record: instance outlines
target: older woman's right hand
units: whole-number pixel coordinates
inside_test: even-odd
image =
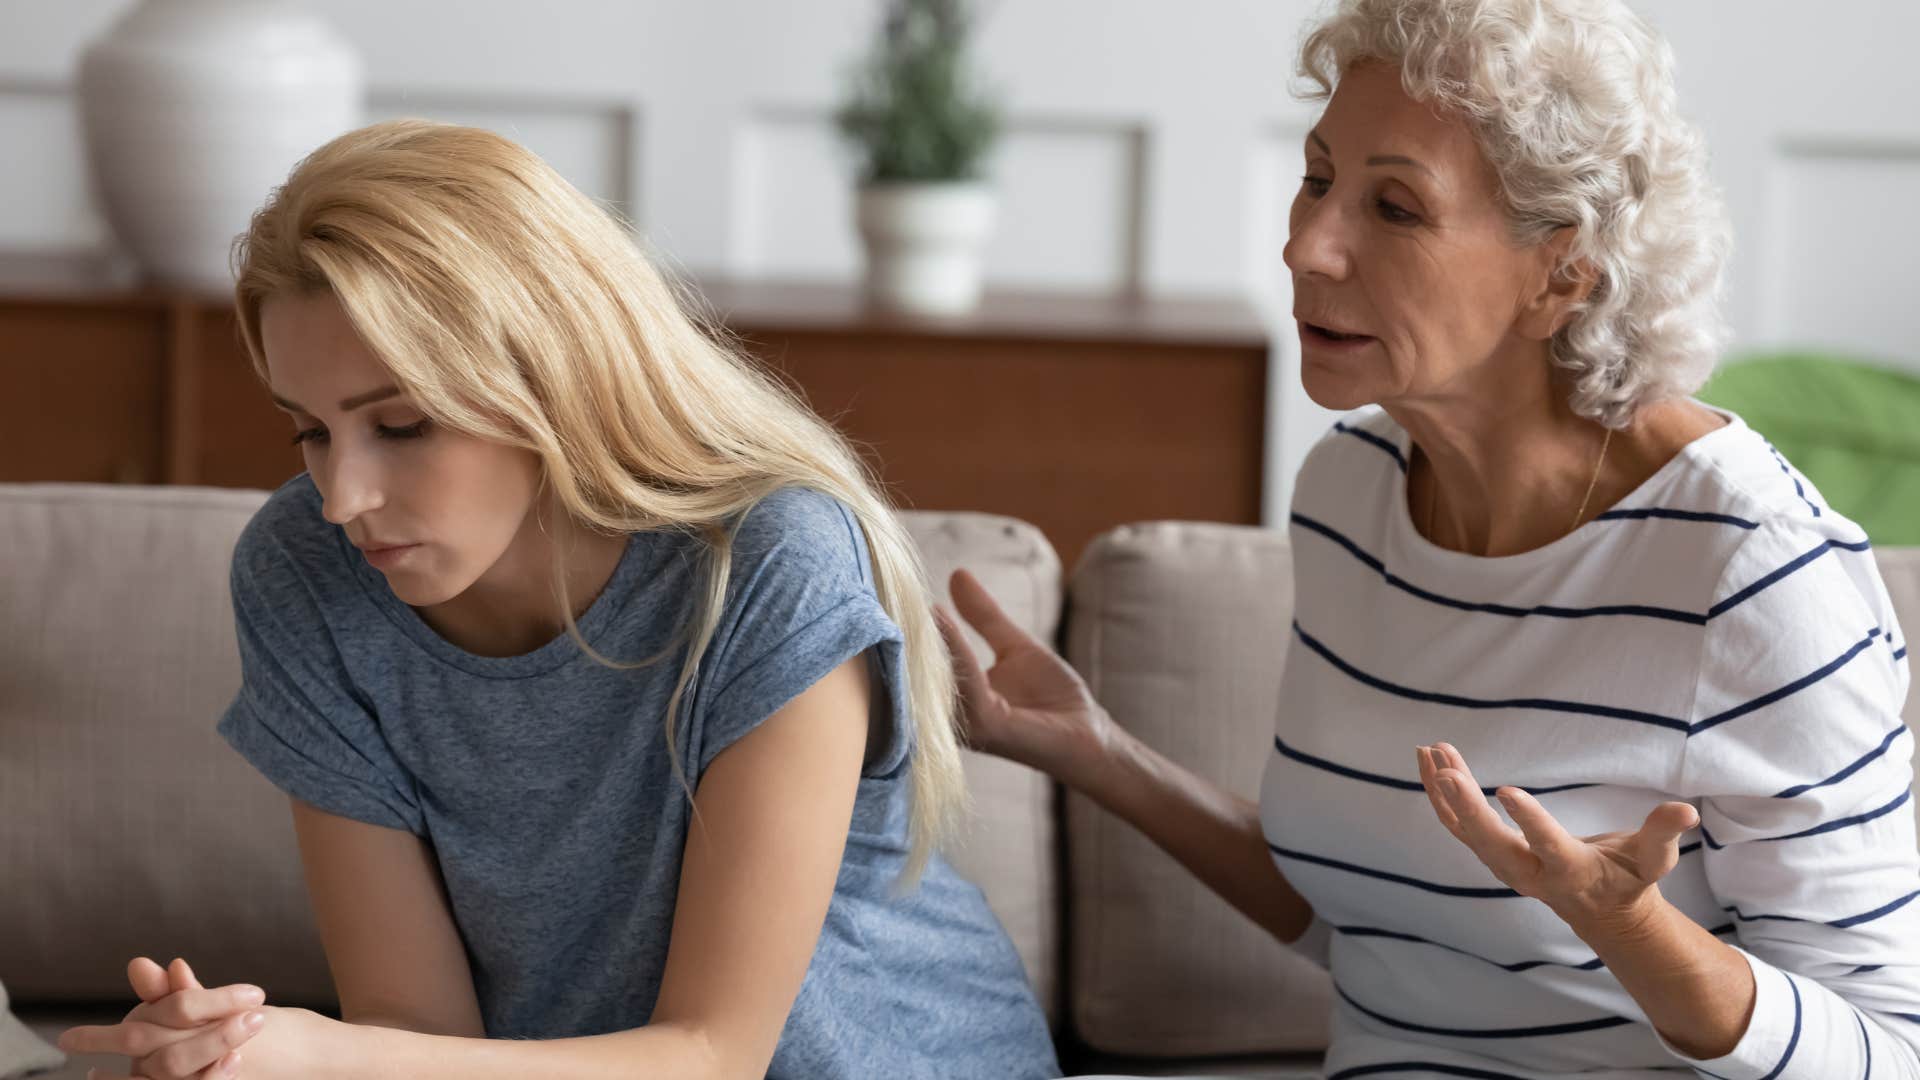
[[[962,569],[953,574],[949,585],[959,615],[983,637],[995,655],[992,669],[983,669],[954,617],[936,606],[936,618],[953,658],[960,693],[962,734],[969,747],[1029,765],[1074,786],[1103,761],[1118,731],[1077,673],[1050,646],[1015,624],[971,574]]]

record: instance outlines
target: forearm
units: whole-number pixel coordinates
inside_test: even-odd
[[[664,1024],[596,1036],[536,1041],[476,1038],[427,1034],[390,1027],[341,1023],[333,1034],[337,1043],[328,1056],[333,1065],[324,1074],[324,1080],[490,1080],[538,1076],[564,1080],[587,1080],[644,1075],[696,1078],[757,1075],[753,1068],[727,1064],[701,1032]]]
[[[1062,779],[1148,837],[1202,882],[1282,942],[1293,943],[1308,927],[1314,912],[1279,872],[1267,847],[1256,803],[1224,790],[1175,763],[1125,732],[1117,732],[1100,761],[1077,775]]]
[[[1731,1053],[1746,1032],[1754,1010],[1756,991],[1752,969],[1744,957],[1675,908],[1657,889],[1650,889],[1639,909],[1627,915],[1598,920],[1574,916],[1567,919],[1646,1014],[1650,1023],[1673,1047],[1694,1058],[1709,1059]]]
[[[1755,957],[1752,961],[1695,924],[1663,900],[1638,921],[1607,928],[1576,928],[1640,1005],[1661,1037],[1702,1073],[1746,1080],[1826,1080],[1830,1077],[1867,1075],[1888,1080],[1920,1080],[1920,1041],[1897,1029],[1908,1021],[1863,1009],[1813,977],[1795,974]]]
[[[344,1022],[352,1026],[377,1027],[407,1031],[415,1033],[481,1037],[483,1033],[477,1024],[470,1030],[450,1030],[425,1019],[408,1017],[395,1013],[374,1013],[343,1017]]]

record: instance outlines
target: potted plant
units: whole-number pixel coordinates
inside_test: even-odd
[[[966,48],[971,23],[965,0],[889,0],[882,29],[871,55],[855,70],[851,95],[837,114],[838,125],[860,159],[857,219],[866,254],[868,293],[880,305],[923,314],[950,315],[969,311],[979,300],[984,249],[995,219],[995,195],[983,176],[983,164],[999,133],[999,109],[968,78]]]

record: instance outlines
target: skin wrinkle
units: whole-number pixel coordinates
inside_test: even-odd
[[[1604,269],[1604,286],[1556,341],[1555,361],[1565,367],[1577,411],[1620,428],[1643,406],[1689,393],[1703,383],[1729,333],[1716,301],[1730,237],[1723,203],[1707,173],[1705,147],[1697,128],[1679,114],[1671,81],[1673,52],[1643,21],[1625,10],[1562,12],[1533,7],[1523,16],[1401,5],[1394,0],[1348,0],[1342,15],[1315,29],[1303,48],[1299,74],[1317,87],[1307,95],[1325,101],[1345,69],[1359,62],[1397,65],[1411,94],[1456,108],[1512,182],[1519,240],[1535,244],[1562,226],[1582,229],[1580,254]]]
[[[1563,534],[1592,477],[1605,432],[1573,411],[1565,375],[1551,362],[1551,338],[1571,319],[1598,277],[1587,264],[1554,274],[1576,236],[1565,228],[1538,245],[1516,243],[1495,173],[1466,122],[1407,96],[1395,67],[1366,61],[1347,71],[1306,143],[1307,174],[1292,208],[1285,257],[1293,276],[1296,317],[1376,338],[1365,347],[1333,353],[1303,339],[1302,380],[1309,397],[1324,407],[1342,411],[1377,402],[1412,435],[1416,450],[1409,461],[1408,508],[1418,522],[1434,514],[1433,543],[1480,556],[1512,554],[1543,546]],[[1650,476],[1687,442],[1720,424],[1717,417],[1682,400],[1644,407],[1635,423],[1614,435],[1591,502],[1604,510]],[[1379,205],[1383,197],[1416,217],[1405,224]],[[1408,157],[1425,167],[1366,164],[1370,159]]]

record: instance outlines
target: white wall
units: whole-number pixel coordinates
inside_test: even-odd
[[[584,190],[629,210],[656,245],[696,272],[841,277],[856,271],[845,163],[827,120],[847,64],[865,47],[879,0],[312,0],[364,54],[372,93],[371,120],[406,112],[498,127],[545,155]],[[1294,43],[1317,4],[1299,0],[986,0],[978,58],[1010,106],[1011,131],[998,158],[1004,217],[988,262],[996,284],[1072,288],[1140,287],[1167,293],[1243,292],[1276,318],[1270,510],[1283,506],[1294,469],[1327,418],[1299,393],[1280,248],[1310,111],[1287,96]],[[1706,129],[1736,222],[1730,310],[1740,346],[1796,342],[1854,347],[1920,366],[1920,190],[1920,70],[1909,53],[1920,38],[1920,3],[1904,0],[1644,0],[1638,5],[1669,34],[1679,59],[1682,104]],[[68,86],[81,46],[127,7],[127,0],[0,1],[0,249],[92,250],[110,241],[87,189]]]

